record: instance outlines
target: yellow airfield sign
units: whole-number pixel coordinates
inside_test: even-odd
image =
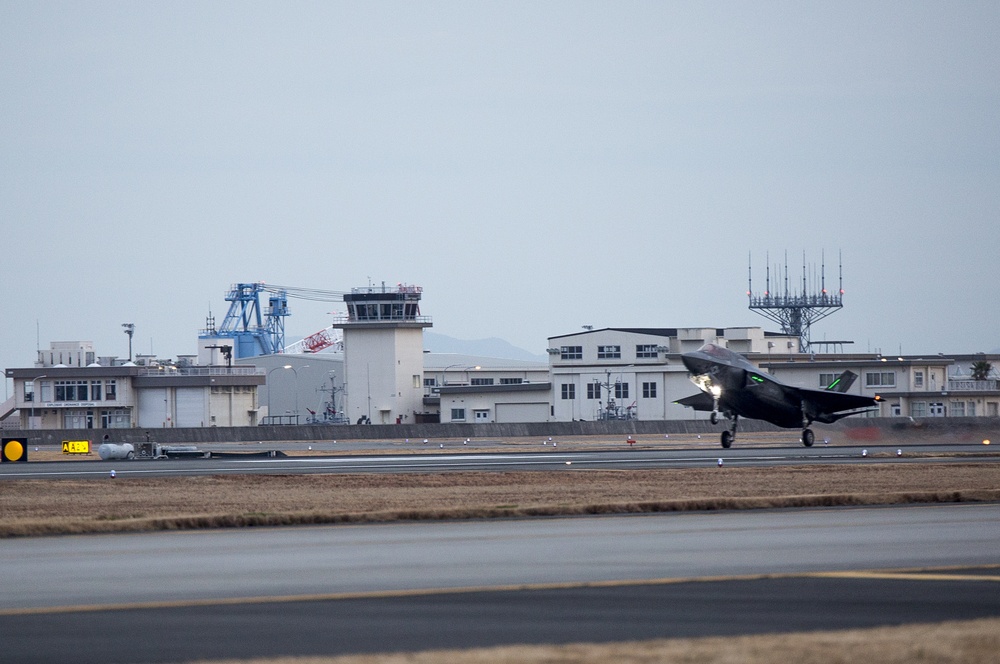
[[[62,443],[62,454],[90,454],[90,440],[75,440],[77,441],[64,440]]]

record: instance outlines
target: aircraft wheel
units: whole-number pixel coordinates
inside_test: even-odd
[[[135,456],[134,452],[131,451],[126,454],[126,459],[128,460],[132,460],[136,457]]]
[[[802,433],[802,441],[804,446],[808,447],[812,447],[814,443],[815,438],[814,433],[811,429],[805,428]]]
[[[717,411],[713,411],[710,416],[710,420],[713,425],[716,425],[718,422],[718,413]]]
[[[721,438],[721,443],[722,447],[727,449],[731,447],[734,438],[732,432],[728,431],[722,431]]]

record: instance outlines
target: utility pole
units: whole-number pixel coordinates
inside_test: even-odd
[[[132,339],[134,334],[135,328],[135,323],[123,323],[122,326],[129,339],[129,344],[128,361],[131,362],[132,358]]]

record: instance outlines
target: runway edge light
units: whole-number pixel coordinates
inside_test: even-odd
[[[0,441],[0,462],[28,462],[28,443],[26,438],[3,438]]]

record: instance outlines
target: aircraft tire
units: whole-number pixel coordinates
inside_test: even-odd
[[[715,411],[713,411],[710,416],[710,420],[713,425],[716,425],[718,422],[718,413]]]
[[[723,448],[728,449],[730,448],[733,442],[733,434],[727,430],[722,432],[721,437],[721,444]]]
[[[814,443],[815,438],[814,433],[811,429],[805,428],[802,433],[802,442],[804,446],[808,447],[812,447]]]

